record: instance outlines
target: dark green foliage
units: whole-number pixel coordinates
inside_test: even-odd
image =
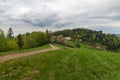
[[[21,34],[20,33],[17,37],[18,41],[17,44],[18,42],[19,49],[22,49],[23,47],[23,39]]]
[[[53,36],[53,34],[51,30],[50,32],[47,28],[46,32],[47,38],[49,43],[51,43],[51,39]]]
[[[9,28],[7,35],[8,38],[11,39],[13,38],[13,32],[12,28]]]
[[[66,37],[72,36],[73,34],[72,35],[73,31],[69,29],[66,30],[58,31],[57,30],[54,34],[55,36],[60,35],[64,35]]]
[[[71,40],[75,42],[76,42],[76,38],[79,42],[79,40],[83,40],[81,41],[87,44],[92,45],[94,46],[98,44],[101,45],[106,46],[106,49],[112,51],[118,51],[120,47],[120,37],[117,36],[113,34],[106,34],[101,32],[103,31],[96,31],[87,29],[79,28],[78,29],[74,29],[70,30],[71,29],[67,30],[57,31],[53,34],[55,35],[58,36],[56,35],[61,35],[61,34],[66,37],[69,37],[67,36],[71,37]]]
[[[4,33],[0,28],[0,52],[5,51],[6,44],[6,40],[4,34]]]
[[[76,43],[75,46],[76,48],[80,48],[80,44],[78,43]]]
[[[46,34],[49,34],[48,28],[46,31]]]

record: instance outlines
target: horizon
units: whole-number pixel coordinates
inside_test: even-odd
[[[46,31],[47,30],[51,32],[62,31],[63,30],[67,30],[80,29],[86,29],[94,31],[102,31],[102,33],[109,34],[120,35],[118,32],[118,34],[114,33],[106,33],[101,30],[97,30],[86,28],[73,28],[71,29],[65,29],[55,30],[53,31],[49,29],[39,30],[34,30],[36,31],[32,30],[34,31],[28,31],[21,33],[15,34],[14,31],[15,32],[12,28],[13,31],[13,36],[16,36],[20,34],[23,34],[35,32],[40,32],[38,31],[43,32],[45,33]],[[0,30],[2,30],[3,31],[5,36],[7,36],[7,33],[8,31],[11,27],[10,28],[9,27],[7,31],[5,31],[1,29]]]
[[[46,29],[54,31],[66,29],[83,28],[85,28],[100,31],[100,30],[104,32],[104,33],[119,34],[120,34],[120,9],[119,11],[120,4],[119,6],[120,1],[118,0],[105,0],[107,1],[101,0],[74,0],[76,1],[70,0],[50,0],[52,1],[46,0],[24,0],[19,1],[17,0],[8,1],[10,0],[0,0],[0,7],[1,5],[0,12],[0,29],[2,29],[5,33],[5,35],[10,27],[13,29],[14,33],[14,35],[21,34],[28,32],[37,31],[45,31]]]

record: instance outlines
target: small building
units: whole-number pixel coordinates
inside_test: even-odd
[[[71,37],[65,37],[66,40],[71,40]]]
[[[79,42],[82,42],[84,40],[80,39],[79,38]]]
[[[104,50],[101,46],[97,46],[96,49],[99,50]]]

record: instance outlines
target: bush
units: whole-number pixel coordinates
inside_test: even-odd
[[[6,39],[2,36],[0,36],[0,52],[2,52],[6,50]]]
[[[75,46],[76,48],[80,48],[80,44],[78,43],[76,43]]]
[[[18,46],[16,42],[13,40],[8,40],[6,43],[6,51],[18,50]]]

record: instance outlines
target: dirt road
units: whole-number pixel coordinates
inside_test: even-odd
[[[10,54],[2,56],[0,56],[0,62],[2,62],[13,59],[25,56],[32,55],[45,52],[51,51],[59,49],[59,48],[51,44],[48,44],[52,47],[51,48],[47,48],[42,50],[38,50],[29,52],[18,53],[14,54]]]

